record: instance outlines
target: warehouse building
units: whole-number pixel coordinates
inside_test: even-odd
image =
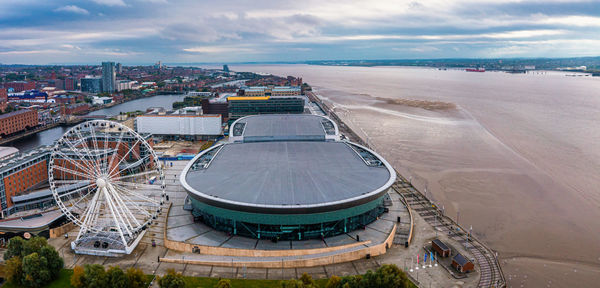
[[[12,134],[36,127],[38,124],[38,116],[37,110],[24,109],[0,115],[0,137],[5,137]]]
[[[201,107],[188,107],[177,110],[161,113],[151,113],[144,115],[138,116],[135,121],[135,130],[139,133],[149,133],[164,139],[181,140],[206,140],[215,138],[222,135],[222,118],[220,114],[214,115],[203,115]]]
[[[26,193],[46,184],[48,180],[48,174],[47,169],[51,151],[50,146],[43,146],[39,148],[25,153],[14,153],[7,157],[2,159],[0,166],[0,205],[2,209],[2,218],[17,212],[13,206],[13,197]]]

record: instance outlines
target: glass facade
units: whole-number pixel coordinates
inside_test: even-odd
[[[350,208],[330,212],[307,214],[263,214],[235,211],[211,206],[191,198],[194,218],[215,229],[235,235],[239,235],[252,238],[279,240],[293,240],[320,239],[350,232],[354,230],[363,228],[370,223],[376,220],[385,211],[382,197],[371,202]]]
[[[269,99],[261,100],[233,100],[229,101],[229,111],[230,119],[237,119],[246,116],[260,114],[289,114],[291,113],[300,114],[304,112],[304,100],[300,97],[270,97]]]

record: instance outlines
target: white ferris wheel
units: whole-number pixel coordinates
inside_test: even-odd
[[[58,206],[68,219],[80,227],[77,239],[71,243],[73,250],[80,254],[115,256],[121,254],[129,254],[137,245],[147,230],[157,218],[166,197],[163,171],[157,156],[144,136],[119,123],[103,120],[92,120],[72,127],[56,142],[49,160],[49,184]]]

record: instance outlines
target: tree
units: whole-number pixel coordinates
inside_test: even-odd
[[[84,275],[85,273],[84,279],[85,279],[84,283],[84,287],[93,288],[105,288],[110,287],[109,284],[107,275],[105,270],[102,265],[96,264],[90,265],[88,264],[84,266]]]
[[[70,283],[72,287],[77,288],[83,288],[85,279],[84,278],[85,275],[84,268],[78,265],[73,268],[73,273],[70,279]]]
[[[374,272],[369,270],[364,276],[361,282],[361,287],[374,287],[397,288],[401,288],[408,287],[409,282],[407,277],[405,273],[399,269],[396,265],[392,264],[384,264]]]
[[[22,281],[25,286],[34,287],[40,287],[48,283],[52,280],[52,273],[48,270],[48,266],[47,261],[45,257],[40,257],[39,253],[31,253],[23,258],[23,279]]]
[[[110,287],[128,287],[128,280],[126,275],[120,267],[116,266],[113,266],[108,269],[107,273],[108,281]]]
[[[362,276],[360,275],[356,275],[352,276],[342,277],[341,287],[346,288],[361,288],[365,286],[361,286]]]
[[[125,274],[127,279],[127,283],[128,283],[127,287],[132,288],[139,288],[146,287],[145,275],[141,269],[137,268],[130,268],[128,269],[127,269]]]
[[[325,288],[340,288],[341,286],[342,279],[339,277],[335,275],[333,275],[328,281],[326,284]]]
[[[35,253],[40,253],[41,249],[45,246],[48,246],[47,240],[45,238],[36,236],[26,241],[25,240],[25,245],[23,247],[21,256],[24,257],[30,254]]]
[[[183,277],[181,273],[176,273],[174,269],[169,269],[168,271],[167,269],[167,274],[162,277],[159,278],[159,286],[162,288],[184,288],[185,286],[185,282]]]
[[[4,260],[8,260],[15,256],[20,257],[22,257],[22,251],[26,241],[22,238],[20,236],[17,236],[10,238],[8,243],[7,250],[4,255]]]
[[[216,285],[215,288],[231,288],[231,285],[230,280],[226,279],[220,279]]]
[[[63,267],[63,260],[52,246],[48,245],[46,239],[42,237],[35,237],[29,240],[24,240],[20,237],[14,237],[9,240],[8,247],[4,257],[10,265],[9,270],[10,282],[30,287],[39,287],[46,284],[52,280],[58,277],[60,271]]]
[[[286,281],[284,281],[280,284],[282,284],[282,288],[316,288],[318,287],[314,281],[311,276],[306,273],[302,273],[304,274],[297,280],[293,279]]]
[[[22,261],[20,257],[19,256],[15,256],[6,261],[4,269],[5,276],[8,282],[18,285],[22,284],[21,281],[23,277],[22,265]]]
[[[46,267],[50,274],[52,279],[58,278],[60,271],[64,266],[64,260],[60,257],[59,253],[55,249],[55,248],[49,245],[45,245],[47,246],[42,247],[40,251],[40,256],[46,259],[47,267]]]
[[[310,275],[306,273],[303,273],[299,280],[301,281],[303,285],[302,287],[309,288],[317,288],[317,286],[316,284]]]

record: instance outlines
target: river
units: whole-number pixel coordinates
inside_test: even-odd
[[[129,112],[139,110],[144,111],[148,108],[153,107],[162,107],[170,109],[173,102],[180,101],[186,96],[183,95],[159,95],[150,97],[133,100],[107,108],[90,112],[88,115],[105,115],[110,116],[117,115],[121,112]],[[6,145],[15,147],[21,151],[26,151],[37,147],[41,145],[51,145],[56,140],[60,138],[70,127],[65,127],[59,126],[27,137],[22,138]]]
[[[510,74],[499,72],[471,73],[461,70],[439,70],[430,68],[404,67],[350,67],[295,65],[229,65],[235,71],[247,71],[299,76],[312,85],[320,97],[333,105],[340,116],[356,131],[369,138],[369,142],[407,178],[412,177],[412,182],[422,190],[427,187],[430,196],[465,227],[473,226],[473,233],[498,252],[510,287],[596,287],[600,278],[600,191],[600,77],[569,77],[560,71],[524,74]]]

